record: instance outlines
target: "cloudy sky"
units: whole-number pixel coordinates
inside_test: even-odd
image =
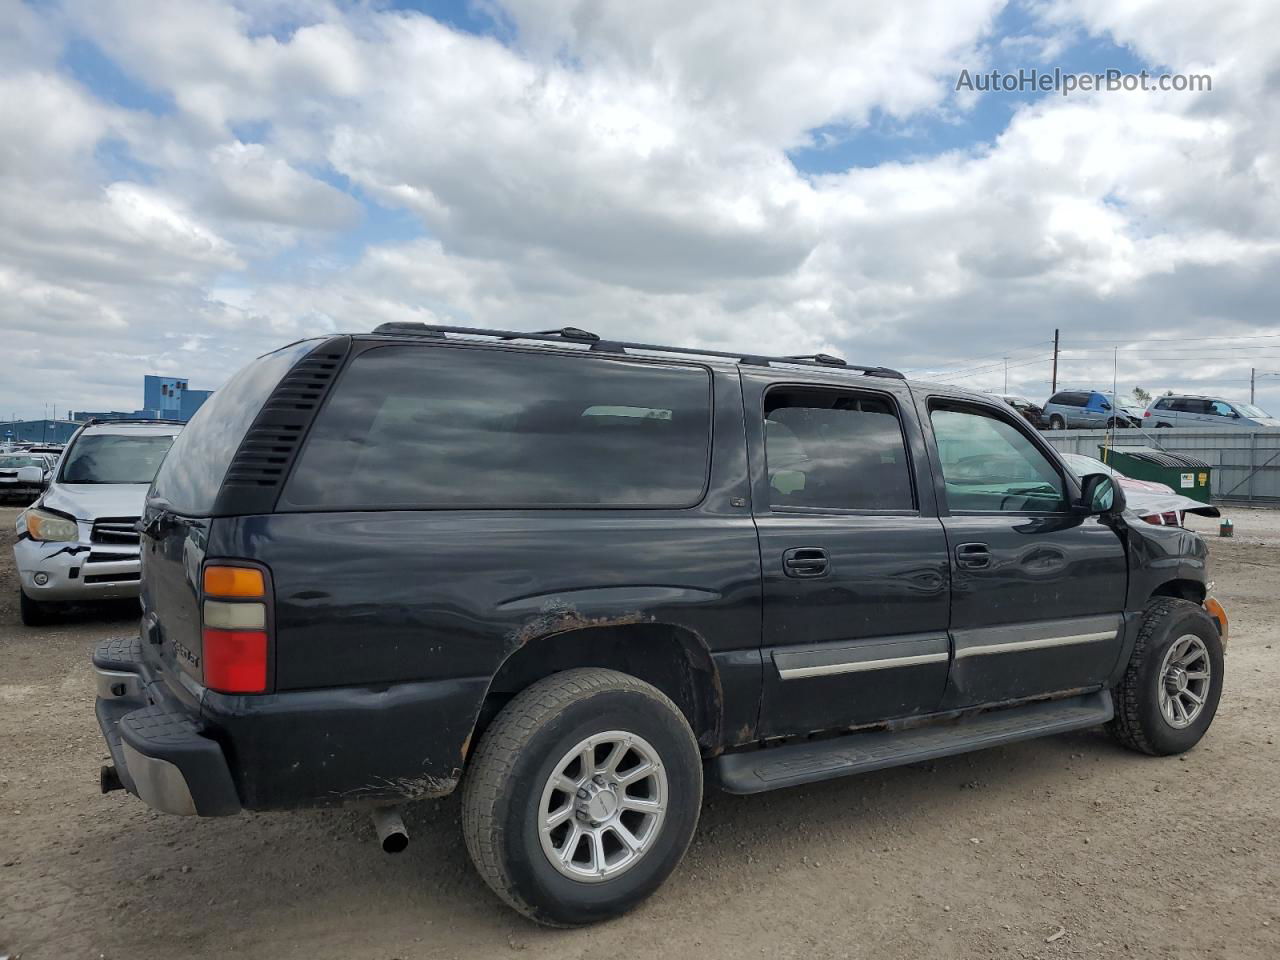
[[[216,387],[251,356],[299,337],[400,319],[536,329],[573,324],[615,337],[794,353],[820,349],[988,389],[1007,386],[1041,400],[1048,394],[1053,328],[1063,331],[1062,384],[1109,385],[1118,347],[1120,388],[1193,389],[1247,398],[1250,366],[1259,369],[1259,404],[1280,407],[1280,3],[1188,0],[897,0],[893,3],[634,0],[422,0],[412,3],[287,0],[0,0],[0,415],[139,406],[143,373],[188,376],[193,387]],[[990,93],[955,89],[962,69],[1209,73],[1210,92]]]

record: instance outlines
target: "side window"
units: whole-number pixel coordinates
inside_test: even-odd
[[[1048,402],[1050,404],[1065,405],[1067,398],[1067,394],[1059,393],[1052,396]]]
[[[1223,417],[1232,417],[1234,412],[1230,405],[1221,401],[1210,401],[1210,408],[1209,412],[1213,415]]]
[[[1168,398],[1162,398],[1156,402],[1154,409],[1163,410],[1171,409],[1172,401]]]
[[[365,350],[347,366],[313,425],[280,501],[285,508],[428,508],[691,507],[700,501],[707,482],[711,432],[711,374],[703,367],[494,349],[389,345]]]
[[[911,510],[916,507],[903,432],[893,404],[888,398],[809,388],[774,388],[765,397],[765,444],[770,506],[874,510]]]
[[[980,408],[942,402],[931,405],[931,420],[941,462],[948,507],[951,511],[1037,513],[1060,512],[1066,510],[1066,496],[1063,478],[1055,467],[1027,437],[1012,424]]]

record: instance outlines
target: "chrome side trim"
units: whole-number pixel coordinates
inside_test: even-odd
[[[976,645],[956,649],[956,660],[974,656],[1005,653],[1114,640],[1118,631],[1112,631],[1039,638],[1017,641]]]
[[[785,680],[896,668],[928,663],[943,662],[948,659],[948,653],[931,653],[873,660],[853,661],[815,666],[784,668],[778,666],[778,672],[781,679]]]

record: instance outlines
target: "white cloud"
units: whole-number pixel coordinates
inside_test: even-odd
[[[856,131],[880,114],[911,124],[965,117],[950,91],[959,68],[982,65],[1000,3],[804,4],[508,0],[496,8],[512,30],[507,43],[462,33],[417,14],[384,12],[366,5],[69,0],[63,17],[16,6],[11,21],[25,40],[0,62],[0,325],[21,364],[0,394],[0,409],[38,394],[41,377],[83,377],[82,407],[134,405],[139,374],[164,369],[212,386],[253,353],[309,332],[367,328],[389,319],[441,319],[531,330],[574,323],[613,336],[794,352],[824,349],[916,369],[995,365],[1012,352],[1011,385],[1043,395],[1049,367],[1034,362],[1058,326],[1074,353],[1064,360],[1064,378],[1100,380],[1110,361],[1085,340],[1272,331],[1280,278],[1280,130],[1274,87],[1280,66],[1274,3],[1034,4],[1037,28],[1017,45],[1065,54],[1072,36],[1108,37],[1154,63],[1214,73],[1212,93],[1071,96],[1024,107],[993,142],[918,160],[805,178],[786,156],[824,126]],[[73,28],[91,39],[135,81],[173,106],[153,113],[106,104],[57,65],[61,43]],[[422,225],[425,239],[387,241],[337,182]],[[1134,361],[1120,371],[1152,387],[1160,377],[1233,379],[1241,368]],[[355,232],[371,245],[357,256],[328,242]],[[1003,370],[986,370],[975,382],[996,387]],[[114,143],[123,159],[101,156]]]

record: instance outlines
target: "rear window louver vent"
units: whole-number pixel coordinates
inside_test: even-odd
[[[306,431],[344,360],[350,340],[343,336],[329,341],[302,359],[282,379],[263,406],[242,441],[225,475],[215,508],[216,515],[270,512]]]

